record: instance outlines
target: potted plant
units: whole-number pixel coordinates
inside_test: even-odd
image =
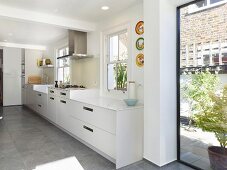
[[[210,101],[202,100],[199,101],[201,109],[201,111],[193,116],[197,127],[202,129],[204,131],[209,132],[213,132],[215,135],[220,144],[220,146],[212,146],[208,147],[208,151],[211,167],[215,170],[227,170],[227,117],[227,86],[224,87],[224,88],[217,93],[218,92],[211,92],[209,93],[210,99]]]

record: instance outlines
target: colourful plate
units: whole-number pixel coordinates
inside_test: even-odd
[[[144,48],[144,38],[141,37],[137,39],[136,44],[136,48],[139,50],[143,50]]]
[[[144,32],[144,21],[139,21],[136,25],[135,30],[138,35],[142,35]]]
[[[137,55],[136,58],[136,65],[139,67],[143,67],[144,65],[144,55],[141,53]]]

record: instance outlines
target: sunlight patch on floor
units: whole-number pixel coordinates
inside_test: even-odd
[[[41,165],[37,166],[34,170],[84,170],[84,169],[76,158],[77,157],[68,157],[70,158],[66,158],[61,160],[56,161]]]

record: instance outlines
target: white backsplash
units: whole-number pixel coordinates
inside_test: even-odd
[[[72,60],[71,75],[71,84],[74,84],[83,85],[87,88],[99,88],[100,76],[100,63],[99,65],[100,59],[95,57],[94,58],[90,58],[78,60]]]

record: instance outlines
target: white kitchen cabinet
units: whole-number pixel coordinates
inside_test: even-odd
[[[69,111],[69,109],[68,104],[69,100],[64,98],[58,97],[56,102],[57,106],[56,119],[56,123],[60,126],[68,131],[70,131],[70,126],[69,124],[70,120],[69,122],[70,117],[68,113]]]
[[[47,111],[47,94],[39,92],[33,90],[33,86],[31,85],[26,85],[25,89],[25,93],[26,101],[25,105],[31,109],[32,110],[39,113],[40,114],[46,117]]]
[[[56,119],[57,105],[56,100],[58,100],[58,97],[54,95],[48,95],[48,99],[46,100],[48,100],[47,109],[47,115],[46,115],[48,119],[55,123],[56,123]]]
[[[41,96],[42,103],[41,101],[42,106],[42,110],[41,114],[46,117],[47,117],[47,108],[48,104],[47,106],[48,102],[47,99],[47,95],[48,94],[42,93],[42,98]]]
[[[35,93],[34,98],[35,96],[34,102],[35,100],[34,110],[39,113],[43,116],[47,117],[47,94],[39,92],[34,91],[36,92]]]
[[[26,88],[23,87],[22,90],[22,105],[26,105],[26,101],[27,103],[26,98]]]
[[[115,134],[116,132],[116,112],[112,110],[104,108],[98,107],[84,103],[81,103],[76,101],[70,100],[69,105],[70,111],[69,113],[74,117],[83,121],[91,124],[99,128],[107,131],[110,133]]]
[[[79,138],[83,142],[100,153],[105,157],[115,163],[117,169],[128,165],[142,159],[143,155],[143,107],[127,107],[123,109],[112,109],[108,107],[110,103],[105,104],[103,100],[99,100],[98,105],[93,104],[89,104],[83,101],[72,100],[66,96],[70,96],[68,91],[51,88],[47,91],[49,95],[33,91],[31,87],[25,90],[29,92],[26,96],[28,99],[27,105],[36,111],[68,132],[75,137]],[[100,108],[100,103],[104,105]],[[46,108],[46,110],[42,108]]]
[[[113,110],[76,101],[70,100],[69,99],[68,104],[69,111],[68,112],[71,118],[70,121],[71,128],[69,131],[76,136],[77,136],[105,154],[112,160],[116,163],[116,167],[119,168],[133,163],[142,159],[143,149],[143,112],[143,108],[139,108],[122,110]]]
[[[36,92],[33,90],[31,90],[31,109],[37,112],[37,101]]]
[[[21,63],[22,49],[18,48],[4,47],[3,50],[3,71],[2,69],[3,75],[3,106],[21,105],[22,103],[21,79]]]
[[[32,85],[26,85],[25,89],[26,87],[26,106],[33,110],[33,106],[32,108],[33,105],[31,104],[35,102],[33,102],[34,100],[34,96],[33,98],[34,92],[32,88]]]
[[[116,145],[115,147],[116,136],[104,130],[97,128],[94,126],[86,122],[80,120],[70,115],[68,116],[72,117],[69,119],[69,125],[71,125],[70,129],[69,130],[72,134],[78,137],[89,144],[96,148],[110,157],[114,159],[116,158]]]

